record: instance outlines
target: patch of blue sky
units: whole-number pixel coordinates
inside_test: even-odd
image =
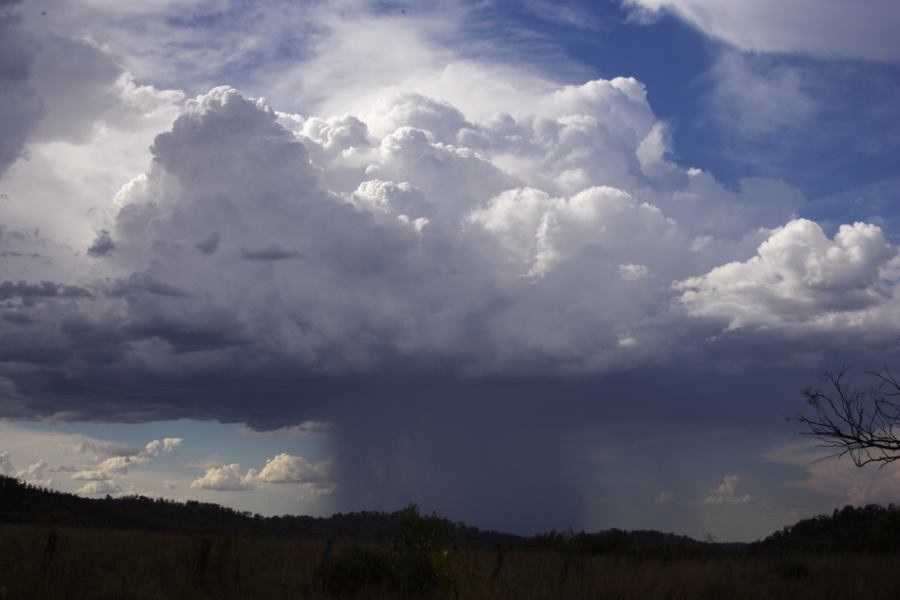
[[[280,453],[302,456],[310,462],[319,462],[330,457],[330,449],[327,435],[290,436],[273,434],[251,436],[244,433],[245,425],[237,423],[220,423],[216,421],[181,420],[138,423],[67,422],[53,421],[19,421],[15,423],[18,427],[36,431],[78,434],[112,442],[139,446],[155,439],[170,438],[183,438],[184,442],[175,456],[160,455],[155,461],[160,465],[178,462],[197,462],[215,455],[223,464],[238,463],[245,469],[252,468],[261,469],[267,460]]]
[[[884,204],[882,194],[849,205],[821,200],[846,194],[864,198],[895,178],[900,160],[900,65],[845,59],[815,59],[792,55],[743,53],[711,39],[679,19],[664,13],[651,23],[638,23],[616,1],[566,5],[573,11],[584,11],[583,24],[578,22],[574,12],[555,20],[544,3],[499,3],[484,14],[503,26],[501,32],[515,29],[531,31],[539,55],[543,45],[554,44],[562,54],[596,77],[634,76],[646,85],[650,104],[658,117],[671,123],[674,158],[683,165],[707,169],[731,187],[747,176],[779,177],[800,188],[810,201],[800,215],[827,222],[851,219],[879,219],[892,230],[896,208]],[[577,69],[537,58],[521,43],[519,59],[555,74],[578,73]],[[483,34],[492,27],[482,26]]]

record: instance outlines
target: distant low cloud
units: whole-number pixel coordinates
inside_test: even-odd
[[[336,486],[333,463],[331,459],[316,463],[311,463],[301,456],[280,453],[267,461],[261,470],[249,469],[242,474],[240,464],[216,464],[212,462],[205,470],[204,474],[191,482],[191,488],[219,491],[240,491],[256,489],[263,484],[269,484],[286,486],[293,484],[303,497],[313,497],[332,494]]]
[[[11,475],[14,471],[14,467],[12,463],[11,456],[10,452],[4,452],[0,454],[0,475]]]
[[[49,468],[49,464],[44,460],[39,460],[30,465],[25,469],[16,472],[15,477],[34,485],[50,488],[54,486],[54,479],[45,476]]]
[[[122,454],[114,455],[102,461],[93,468],[76,471],[70,478],[74,480],[93,481],[109,481],[116,477],[127,474],[131,469],[145,465],[161,452],[172,452],[182,444],[183,440],[179,438],[165,438],[161,440],[151,440],[143,449],[131,454]]]
[[[254,489],[254,481],[256,473],[252,469],[246,474],[241,473],[239,464],[233,463],[207,469],[204,475],[194,480],[190,484],[192,488],[217,491],[242,491]]]
[[[661,490],[653,501],[657,504],[668,504],[672,503],[675,499],[675,495],[673,491],[669,490]]]
[[[829,498],[831,502],[861,506],[872,503],[887,504],[895,501],[900,493],[900,466],[895,463],[887,464],[881,469],[859,469],[851,461],[833,460],[833,452],[810,441],[791,441],[777,444],[769,448],[763,453],[762,458],[771,463],[787,465],[800,469],[805,473],[802,477],[786,482],[785,485]]]
[[[310,463],[300,456],[293,456],[286,453],[280,453],[273,458],[267,460],[265,465],[259,473],[257,477],[259,481],[267,483],[314,483],[326,481],[332,478],[332,465],[330,461],[318,463]]]
[[[740,475],[736,474],[725,475],[723,483],[709,492],[703,502],[706,504],[718,505],[725,504],[748,504],[754,502],[754,498],[749,494],[739,494],[738,487],[742,479]]]
[[[111,456],[124,456],[138,454],[142,448],[126,444],[107,442],[101,442],[90,440],[78,443],[75,447],[75,451],[81,454],[93,454],[98,455],[103,454]]]
[[[103,480],[101,481],[90,481],[79,488],[76,493],[85,495],[116,494],[122,492],[122,488],[118,484],[108,481]]]

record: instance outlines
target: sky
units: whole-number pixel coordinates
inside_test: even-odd
[[[899,364],[900,191],[900,5],[890,0],[775,0],[431,1],[154,0],[135,4],[97,0],[0,0],[0,473],[85,496],[137,494],[209,501],[264,514],[307,514],[398,509],[409,503],[481,527],[526,534],[550,530],[655,529],[731,541],[755,540],[797,520],[848,504],[900,501],[900,467],[858,469],[848,461],[829,459],[785,417],[804,409],[802,390],[845,365],[862,386],[866,371]]]

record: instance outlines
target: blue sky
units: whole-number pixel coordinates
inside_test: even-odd
[[[205,0],[140,4],[57,1],[0,3],[0,138],[0,471],[86,495],[141,493],[208,500],[267,514],[398,508],[411,501],[480,526],[529,533],[553,528],[654,528],[722,539],[755,539],[795,520],[848,503],[897,501],[897,470],[859,470],[844,461],[823,461],[783,417],[803,408],[800,392],[826,371],[850,364],[859,373],[897,359],[897,196],[900,191],[900,47],[893,38],[900,14],[893,2],[650,0],[598,2],[316,2]]]

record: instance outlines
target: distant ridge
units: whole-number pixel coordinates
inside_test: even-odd
[[[308,539],[348,539],[365,542],[387,542],[401,533],[408,509],[391,513],[370,511],[336,514],[330,517],[295,516],[290,515],[269,517],[239,511],[216,504],[193,501],[180,502],[172,500],[134,495],[115,498],[109,496],[93,499],[30,485],[14,478],[0,475],[0,523],[35,524],[69,527],[84,527],[255,536]],[[452,532],[453,541],[477,545],[511,544],[521,540],[519,536],[492,531],[485,531],[433,515],[426,518],[441,530]]]
[[[178,532],[282,538],[351,540],[362,542],[386,543],[402,535],[410,510],[418,511],[415,505],[393,512],[366,511],[336,514],[330,517],[294,516],[290,515],[269,517],[239,511],[216,504],[193,501],[182,502],[134,495],[93,499],[34,486],[11,477],[0,475],[0,523]],[[900,553],[900,507],[870,505],[862,507],[847,506],[832,513],[800,521],[752,544],[699,541],[686,536],[650,530],[627,530],[611,529],[595,533],[551,532],[530,537],[479,529],[435,515],[421,517],[447,534],[446,542],[485,547],[510,546],[548,548],[587,553],[628,553],[679,556],[699,554],[744,553],[752,555],[827,553]]]
[[[873,554],[900,553],[900,508],[891,504],[886,507],[870,505],[860,507],[846,506],[842,509],[835,509],[831,515],[822,515],[800,521],[748,546],[748,552],[765,554],[827,554],[856,553]]]

